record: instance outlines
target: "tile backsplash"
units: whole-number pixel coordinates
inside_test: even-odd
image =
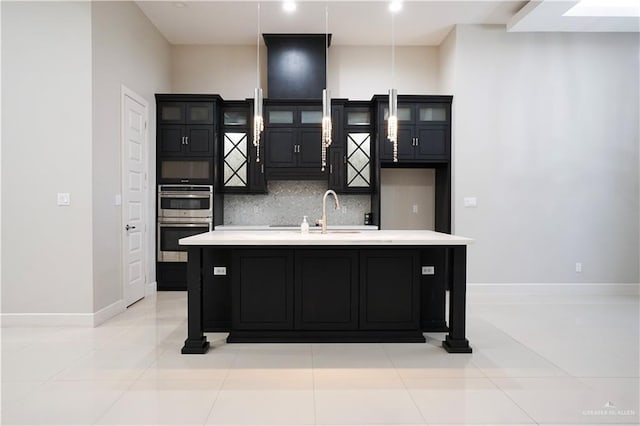
[[[308,222],[312,225],[322,216],[322,197],[327,188],[327,183],[320,181],[269,181],[268,186],[268,194],[224,194],[224,225],[299,225],[302,221],[304,215],[308,216]],[[335,211],[333,197],[329,196],[327,200],[327,216],[329,225],[362,225],[364,221],[364,214],[371,211],[371,195],[339,194],[340,209]]]

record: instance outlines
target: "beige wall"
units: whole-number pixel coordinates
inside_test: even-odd
[[[170,91],[170,47],[134,3],[126,2],[14,2],[2,2],[2,149],[2,243],[2,310],[4,315],[19,314],[33,323],[47,323],[54,319],[61,323],[92,324],[94,313],[122,299],[120,236],[120,207],[115,205],[115,196],[120,193],[120,96],[122,84],[143,96],[150,104],[149,160],[151,176],[155,176],[155,106],[154,93]],[[150,225],[147,237],[149,247],[148,270],[149,280],[154,281],[154,227]],[[71,207],[56,207],[57,192],[70,192]],[[154,183],[152,178],[149,183],[149,224],[153,225]],[[81,314],[54,317],[50,314]]]
[[[54,3],[2,2],[2,244],[2,310],[4,314],[19,313],[93,313],[92,228],[92,201],[91,178],[92,174],[91,45],[91,4],[86,2]],[[71,193],[71,205],[63,208],[56,205],[57,192]]]
[[[454,144],[455,233],[477,239],[469,252],[469,281],[476,282],[638,283],[639,279],[638,263],[639,213],[638,151],[639,147],[639,34],[575,33],[508,33],[500,26],[459,26],[456,33]],[[463,197],[477,196],[478,208],[463,208]],[[575,262],[582,262],[583,273],[575,273]]]
[[[435,230],[435,169],[410,169],[382,168],[380,175],[381,187],[380,191],[381,205],[380,222],[382,230],[396,230],[400,229],[407,230],[417,229],[424,230]]]
[[[121,238],[123,225],[121,221],[121,206],[115,206],[115,195],[121,193],[121,143],[120,139],[121,85],[125,86],[145,99],[149,105],[148,142],[149,150],[147,154],[149,169],[147,212],[148,231],[146,236],[148,247],[146,270],[149,283],[155,282],[155,179],[155,104],[154,93],[170,92],[170,45],[133,2],[94,2],[92,10],[93,148],[93,212],[94,310],[97,311],[122,299]]]
[[[172,91],[176,93],[216,93],[227,99],[241,99],[253,97],[253,89],[256,83],[256,46],[227,46],[173,45],[172,50]],[[369,99],[375,94],[386,93],[391,86],[391,59],[389,47],[364,46],[331,46],[329,53],[329,73],[328,84],[334,98]],[[434,93],[438,91],[438,49],[434,47],[396,47],[396,68],[395,85],[399,92],[405,94],[417,94]],[[266,66],[266,49],[263,45],[261,52],[261,76],[263,88],[268,97]]]

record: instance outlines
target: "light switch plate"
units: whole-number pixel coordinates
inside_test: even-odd
[[[466,197],[463,199],[464,207],[476,207],[477,205],[477,198],[475,197]]]
[[[433,266],[422,266],[422,275],[434,275],[435,273],[435,267]]]
[[[226,267],[214,267],[214,276],[226,276],[227,274]]]
[[[70,201],[70,193],[57,193],[57,205],[60,206],[69,206],[71,202]]]
[[[114,203],[116,206],[120,206],[122,203],[122,198],[121,194],[116,194],[115,196]]]

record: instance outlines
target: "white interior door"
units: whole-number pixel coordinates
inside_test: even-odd
[[[146,200],[147,175],[146,170],[147,136],[148,108],[145,100],[123,88],[122,145],[123,166],[122,187],[123,264],[124,300],[126,307],[144,297],[146,282],[146,231],[147,227]]]

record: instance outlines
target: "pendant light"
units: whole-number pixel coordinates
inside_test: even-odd
[[[263,95],[260,79],[260,25],[261,21],[260,12],[260,3],[257,4],[258,18],[256,50],[256,73],[257,77],[256,86],[254,90],[253,139],[253,144],[256,149],[256,162],[260,163],[260,144],[261,134],[264,129],[263,110]]]
[[[331,109],[331,98],[327,83],[329,70],[328,66],[329,62],[329,46],[328,23],[328,5],[325,5],[325,88],[322,95],[322,106],[323,104],[322,112],[323,116],[322,117],[322,167],[321,169],[324,173],[327,163],[327,150],[332,142],[332,132]]]
[[[388,125],[387,134],[388,139],[393,145],[393,163],[398,161],[397,153],[398,147],[397,139],[398,135],[398,122],[397,91],[394,87],[389,90],[389,113],[387,121]],[[394,16],[393,10],[391,14],[391,82],[393,87],[395,73],[395,39]]]

